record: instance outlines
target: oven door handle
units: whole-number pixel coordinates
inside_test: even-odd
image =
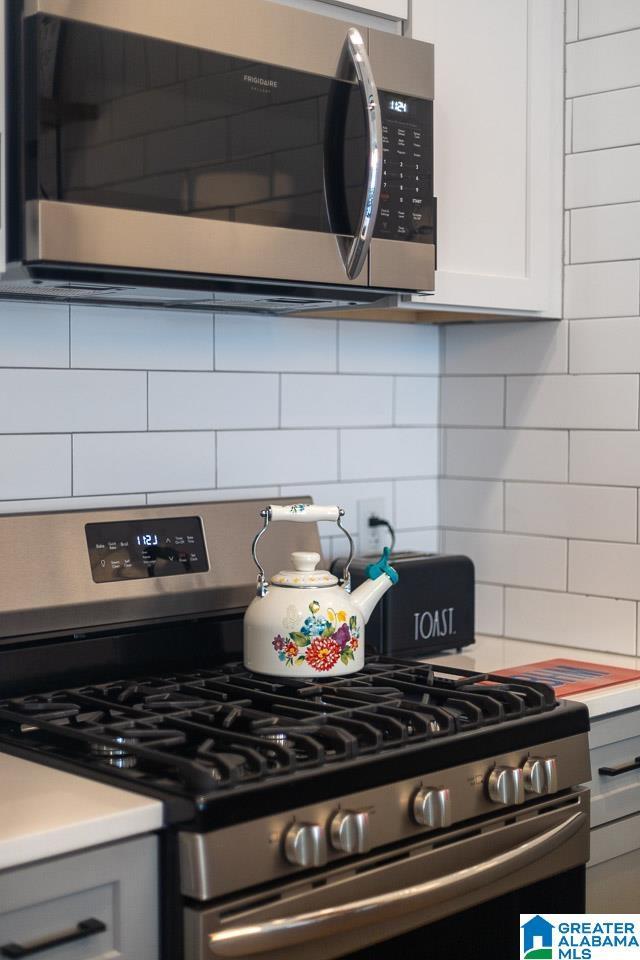
[[[351,62],[361,94],[366,117],[368,145],[367,164],[366,191],[357,229],[354,236],[350,241],[342,236],[337,238],[345,270],[349,279],[354,279],[359,276],[366,261],[373,236],[379,205],[383,170],[381,109],[379,95],[363,36],[357,28],[349,28],[345,43],[345,53]]]
[[[540,859],[574,836],[586,823],[585,813],[579,812],[549,830],[530,839],[505,852],[442,877],[438,877],[417,885],[391,891],[361,900],[293,916],[217,931],[209,935],[209,950],[216,957],[249,957],[269,951],[291,947],[321,938],[340,934],[368,924],[380,924],[390,919],[417,911],[450,898],[463,896],[512,874]]]

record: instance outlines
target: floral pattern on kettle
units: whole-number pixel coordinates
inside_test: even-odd
[[[310,615],[306,617],[298,630],[290,629],[286,636],[277,635],[271,643],[279,660],[289,667],[300,666],[305,663],[314,670],[321,672],[330,671],[339,660],[346,666],[351,661],[356,660],[354,655],[359,645],[360,629],[355,614],[348,618],[344,610],[335,611],[329,607],[325,616],[320,613],[320,604],[313,600],[309,605]],[[293,626],[291,618],[287,616],[285,627]]]

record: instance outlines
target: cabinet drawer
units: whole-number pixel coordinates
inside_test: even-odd
[[[591,857],[587,871],[587,910],[591,912],[637,912],[640,908],[640,815],[591,830]]]
[[[640,755],[640,735],[592,749],[590,754],[592,770],[592,825],[597,826],[619,818],[640,812],[640,767],[614,776],[599,773],[600,768],[632,761]]]
[[[52,859],[0,873],[0,952],[10,944],[37,948],[27,955],[38,960],[158,960],[158,884],[157,839],[151,835],[131,841],[92,849],[84,853]],[[78,939],[60,940],[76,932],[86,934]],[[88,920],[98,921],[96,925],[77,926]]]

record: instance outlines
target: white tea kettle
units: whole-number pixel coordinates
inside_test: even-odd
[[[285,506],[271,505],[260,512],[265,524],[253,540],[252,555],[258,569],[257,595],[250,604],[244,616],[244,663],[248,670],[268,675],[295,678],[340,676],[361,670],[364,665],[364,627],[378,601],[398,579],[398,573],[388,564],[389,549],[385,549],[379,561],[367,568],[368,579],[350,593],[349,567],[353,556],[353,540],[342,524],[343,510],[336,506],[293,504]],[[340,579],[325,570],[315,570],[321,555],[311,552],[292,552],[292,569],[279,572],[267,582],[264,570],[257,558],[256,547],[272,521],[300,522],[335,521],[350,541],[350,554]]]

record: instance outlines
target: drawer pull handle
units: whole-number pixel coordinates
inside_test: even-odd
[[[22,958],[72,942],[87,938],[95,934],[105,931],[107,927],[103,922],[95,918],[90,918],[78,923],[75,928],[68,929],[53,936],[32,941],[27,944],[8,943],[0,947],[0,956],[11,958]]]
[[[610,776],[615,776],[636,770],[640,770],[640,756],[633,760],[624,762],[616,765],[600,767],[598,771],[601,775]]]

